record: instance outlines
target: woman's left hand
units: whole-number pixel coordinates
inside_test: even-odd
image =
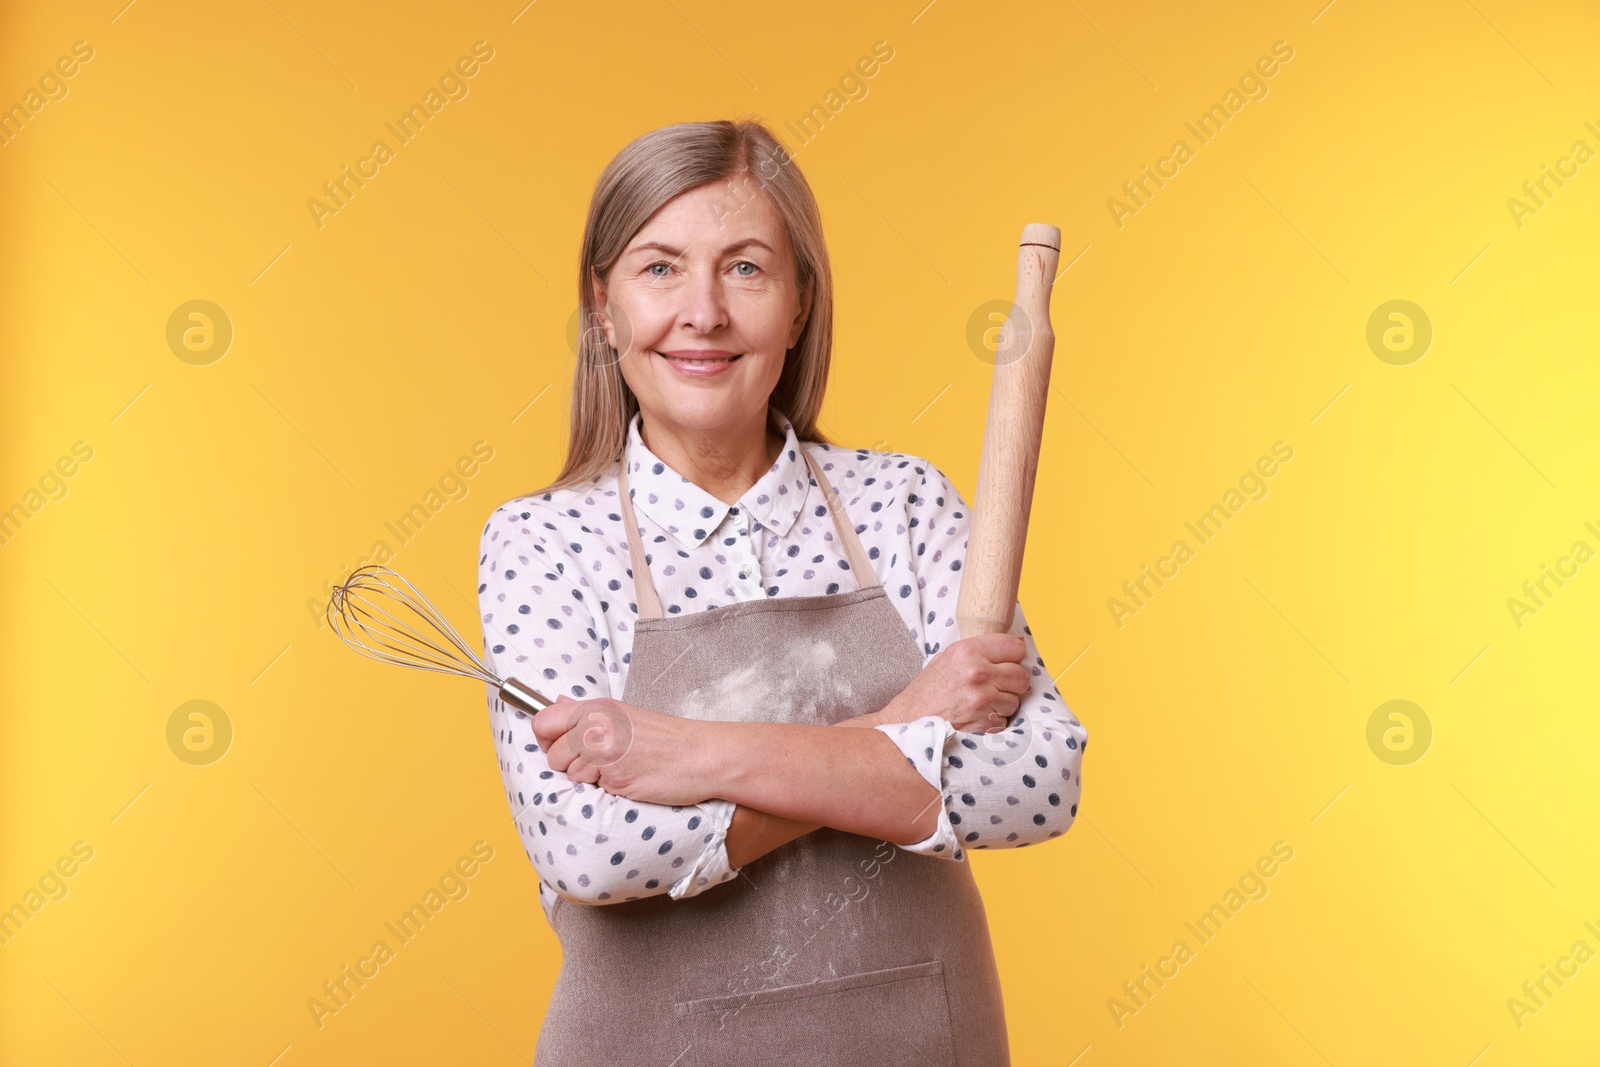
[[[645,802],[673,805],[697,804],[712,797],[700,758],[705,755],[704,723],[604,698],[579,701],[563,695],[533,716],[533,730],[552,769],[566,773],[571,781],[595,784],[607,792]]]

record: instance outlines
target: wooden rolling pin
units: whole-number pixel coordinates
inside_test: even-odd
[[[1018,256],[1016,295],[997,344],[993,381],[956,616],[961,637],[1008,632],[1013,624],[1040,449],[1055,339],[1050,320],[1049,303],[1060,251],[1060,231],[1056,226],[1035,223],[1024,226]]]

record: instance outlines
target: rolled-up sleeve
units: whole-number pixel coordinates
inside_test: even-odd
[[[551,769],[532,729],[532,716],[501,701],[494,687],[488,686],[488,707],[498,761],[517,832],[540,879],[540,902],[550,917],[557,896],[579,904],[608,904],[667,893],[673,900],[692,896],[737,876],[728,861],[725,839],[736,805],[720,799],[680,807],[629,800]],[[498,508],[482,533],[478,593],[487,662],[499,678],[515,677],[554,700],[561,693],[578,700],[618,696],[610,691],[604,655],[610,642],[596,634],[595,594],[566,555],[553,520],[530,508],[526,499]]]
[[[925,841],[899,846],[909,851],[961,860],[967,848],[1007,848],[1039,843],[1063,835],[1075,821],[1081,794],[1081,769],[1088,732],[1063,701],[1043,662],[1019,601],[1010,632],[1025,639],[1024,663],[1032,683],[1005,731],[991,733],[959,731],[941,716],[926,716],[908,723],[877,726],[898,746],[918,773],[941,793],[942,803],[938,824]],[[906,498],[927,661],[961,636],[954,616],[970,522],[969,506],[942,471],[926,460],[917,460],[924,473],[919,487]]]

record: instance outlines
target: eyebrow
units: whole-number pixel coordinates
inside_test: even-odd
[[[630,248],[626,254],[631,255],[642,251],[655,250],[676,258],[682,256],[684,251],[661,242],[652,241],[640,244]],[[757,246],[766,250],[771,253],[776,254],[775,249],[757,238],[748,238],[729,245],[722,250],[723,255],[730,254],[751,246]]]

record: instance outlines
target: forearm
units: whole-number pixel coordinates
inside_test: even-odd
[[[822,827],[821,823],[782,817],[739,803],[726,835],[725,845],[730,866],[736,869],[750,863],[771,851]],[[839,727],[871,728],[883,721],[882,712],[871,712],[833,725]]]
[[[706,722],[698,746],[703,753],[709,794],[769,816],[768,820],[736,812],[733,826],[740,834],[729,834],[730,864],[739,865],[734,853],[752,858],[822,825],[902,845],[925,840],[938,824],[941,799],[888,737],[873,729],[845,729],[785,723]],[[870,715],[851,725],[872,726]]]
[[[821,824],[783,818],[743,804],[738,804],[725,838],[729,866],[738,869],[781,846],[820,828]]]

